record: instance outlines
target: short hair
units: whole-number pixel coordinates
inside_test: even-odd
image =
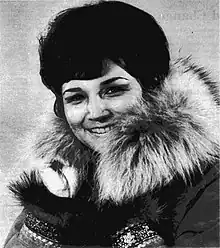
[[[43,83],[56,94],[60,95],[63,84],[71,80],[84,79],[91,79],[102,76],[103,71],[104,61],[110,60],[120,66],[139,81],[143,89],[147,89],[158,86],[168,74],[170,58],[168,42],[162,29],[155,20],[153,16],[138,8],[122,2],[116,1],[101,1],[97,3],[88,4],[78,7],[69,8],[60,12],[49,24],[47,33],[39,38],[40,72]]]

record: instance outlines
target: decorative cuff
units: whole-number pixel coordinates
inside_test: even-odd
[[[19,238],[25,243],[30,246],[32,244],[34,247],[37,246],[40,248],[42,247],[49,248],[61,248],[61,246],[59,243],[59,237],[58,232],[54,226],[49,223],[42,221],[35,217],[32,213],[28,212],[25,219],[24,223],[21,229],[19,234]]]
[[[154,231],[150,230],[149,226],[145,223],[141,222],[141,223],[130,224],[121,230],[116,233],[113,237],[113,243],[112,248],[133,248],[160,247],[164,247],[164,240]],[[20,232],[19,236],[22,241],[28,244],[32,244],[36,245],[40,248],[42,247],[53,248],[61,248],[60,242],[61,238],[59,232],[55,226],[49,223],[43,221],[37,218],[31,213],[29,212],[26,217],[25,222]]]
[[[164,242],[162,238],[154,231],[150,230],[150,229],[147,224],[143,223],[138,223],[136,224],[131,224],[120,231],[115,234],[117,235],[114,235],[114,243],[112,247],[115,248],[132,248],[157,247],[163,247]]]
[[[27,245],[29,246],[27,247],[31,247],[48,248],[61,248],[61,245],[54,240],[51,240],[47,238],[42,236],[39,234],[35,232],[34,232],[25,225],[27,224],[23,224],[23,225],[20,231],[19,236],[18,236],[20,240]]]

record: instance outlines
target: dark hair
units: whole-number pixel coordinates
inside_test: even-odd
[[[46,35],[42,35],[39,40],[40,69],[40,73],[43,83],[57,95],[61,93],[62,84],[74,79],[90,79],[101,76],[103,72],[104,60],[110,60],[119,65],[139,81],[143,89],[147,89],[158,86],[163,79],[168,74],[170,57],[167,40],[164,33],[153,17],[149,14],[135,7],[125,3],[116,1],[102,1],[97,3],[67,9],[59,13],[49,24],[48,30]]]

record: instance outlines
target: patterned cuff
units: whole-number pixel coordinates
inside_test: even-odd
[[[50,248],[51,247],[60,248],[59,241],[59,237],[58,232],[54,226],[37,218],[32,214],[29,211],[26,216],[24,224],[21,230],[19,235],[22,241],[27,243],[30,244],[30,243],[36,245],[40,247],[46,247]]]
[[[47,239],[47,238],[42,236],[37,233],[34,232],[30,229],[29,229],[24,223],[19,233],[19,239],[29,247],[49,248],[61,248],[61,245],[56,242],[57,241]]]
[[[158,247],[163,246],[164,241],[163,240],[155,231],[150,230],[147,224],[143,223],[139,223],[135,224],[131,224],[124,228],[120,231],[116,233],[113,238],[114,238],[114,243],[112,247],[115,248],[135,248],[154,247]]]

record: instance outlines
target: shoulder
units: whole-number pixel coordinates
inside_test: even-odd
[[[5,241],[4,248],[11,248],[16,247],[20,248],[24,247],[20,241],[19,242],[18,235],[24,223],[25,218],[26,214],[26,210],[24,208],[23,210],[16,219],[13,224]]]
[[[186,200],[184,204],[176,211],[183,211],[183,214],[180,214],[181,218],[178,219],[179,225],[176,235],[176,245],[192,246],[207,247],[219,246],[219,173],[213,168],[204,178],[200,184],[193,190],[189,190],[186,195]]]

